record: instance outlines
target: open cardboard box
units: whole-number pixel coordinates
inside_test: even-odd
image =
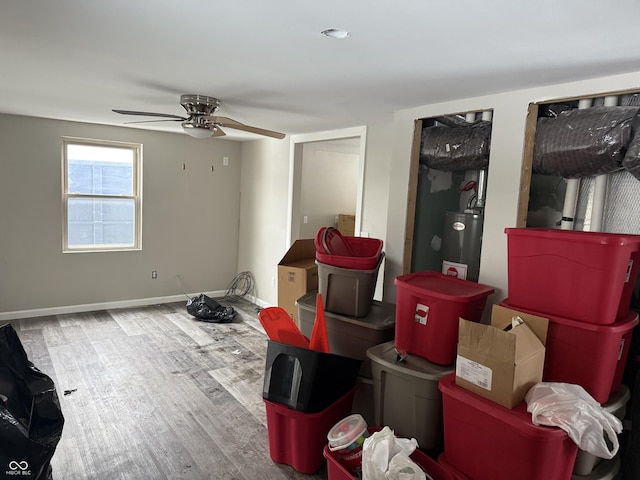
[[[318,289],[318,270],[315,261],[316,248],[313,239],[301,239],[295,241],[278,264],[278,305],[287,311],[296,324],[300,326],[297,307],[295,304],[296,300],[304,295],[308,292]]]
[[[460,318],[456,370],[456,384],[462,387],[508,408],[512,408],[522,402],[528,390],[534,385],[542,381],[545,356],[545,348],[548,324],[548,319],[503,307],[495,304],[492,310],[491,325],[485,325]],[[525,322],[506,331],[515,316],[520,318]]]

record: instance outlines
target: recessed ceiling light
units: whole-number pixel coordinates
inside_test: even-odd
[[[341,29],[335,28],[331,28],[321,32],[321,34],[325,35],[325,36],[339,39],[343,39],[349,37],[350,33],[348,31]]]

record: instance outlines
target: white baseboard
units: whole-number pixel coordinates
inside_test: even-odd
[[[113,309],[137,307],[184,301],[186,306],[187,299],[184,294],[167,296],[109,302],[65,306],[6,312],[0,312],[0,321],[7,321],[17,319],[45,316]],[[255,297],[247,297],[248,300],[263,308],[271,305]],[[216,291],[204,292],[208,296],[214,298],[224,296],[226,292],[222,290]],[[198,295],[203,292],[188,294],[188,296],[193,297]]]

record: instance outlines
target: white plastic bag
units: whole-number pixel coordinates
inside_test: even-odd
[[[375,432],[365,439],[363,447],[362,464],[362,480],[425,480],[425,475],[421,468],[408,457],[418,447],[416,439],[396,438],[393,431],[386,425],[382,430]]]
[[[619,447],[617,434],[622,433],[622,423],[618,418],[608,412],[579,385],[564,383],[542,382],[533,386],[528,392],[525,399],[528,405],[527,409],[532,415],[532,420],[535,425],[557,426],[566,431],[571,439],[577,444],[580,449],[604,459],[612,459],[616,454]]]
[[[404,453],[400,452],[391,459],[386,476],[386,480],[433,480],[430,476],[426,475],[424,471]]]

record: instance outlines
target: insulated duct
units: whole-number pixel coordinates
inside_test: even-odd
[[[556,118],[539,118],[534,146],[533,173],[560,176],[566,178],[579,178],[614,172],[626,168],[632,171],[640,170],[639,148],[635,148],[636,155],[628,151],[634,144],[636,124],[640,110],[638,107],[615,106],[603,106],[584,109],[576,109],[560,112]]]
[[[480,120],[476,121],[474,112],[471,116],[461,118],[457,116],[439,117],[434,119],[441,125],[427,127],[422,130],[422,136],[420,162],[430,168],[442,171],[456,171],[479,170],[488,166],[491,129],[491,122]],[[473,123],[468,123],[467,118],[471,118]]]

